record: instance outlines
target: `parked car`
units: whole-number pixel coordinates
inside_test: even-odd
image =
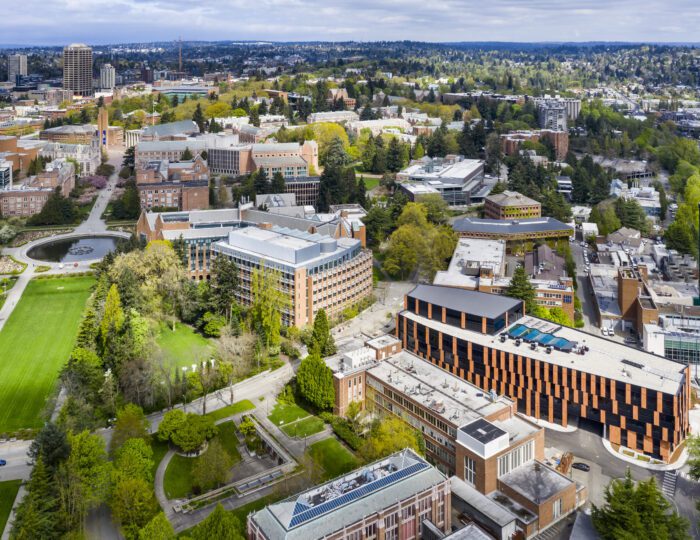
[[[0,459],[0,466],[5,466],[7,464],[6,460],[2,459]]]
[[[590,466],[587,464],[579,462],[576,462],[572,464],[572,468],[586,472],[590,472]]]

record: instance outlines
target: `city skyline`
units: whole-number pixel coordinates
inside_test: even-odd
[[[268,0],[252,3],[244,0],[206,1],[194,5],[177,0],[166,3],[156,0],[121,0],[116,2],[61,0],[47,4],[34,0],[28,0],[4,30],[1,46],[57,46],[79,41],[94,45],[171,40],[179,36],[186,40],[342,41],[410,40],[435,42],[484,41],[522,42],[575,42],[598,41],[625,42],[697,42],[697,35],[693,30],[700,22],[700,11],[692,0],[674,0],[666,3],[591,0],[583,2],[543,0],[532,1],[500,0],[484,4],[469,0],[450,0],[437,4],[416,1],[380,0],[376,2],[298,2],[294,0]]]

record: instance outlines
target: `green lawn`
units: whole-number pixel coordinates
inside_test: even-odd
[[[290,437],[306,437],[322,431],[324,428],[324,421],[315,416],[311,416],[296,422],[284,425],[281,429]]]
[[[178,322],[177,321],[174,332],[171,325],[163,324],[160,325],[160,332],[156,340],[157,344],[163,353],[167,362],[169,363],[173,370],[185,366],[189,367],[193,364],[210,358],[214,348],[210,340],[197,333],[191,326]]]
[[[93,277],[75,277],[46,280],[31,280],[0,334],[0,349],[2,356],[0,369],[0,432],[15,431],[21,428],[41,427],[42,421],[40,414],[56,382],[57,376],[72,349],[80,322],[82,313],[94,282]]]
[[[4,530],[6,523],[9,518],[12,507],[22,480],[12,480],[8,481],[0,482],[0,531]]]
[[[327,479],[333,478],[346,473],[358,467],[360,463],[358,459],[340,443],[335,438],[331,437],[317,442],[310,446],[308,452],[313,461],[325,471],[324,478]]]
[[[369,191],[377,187],[380,183],[380,178],[374,178],[364,176],[365,190]]]
[[[310,413],[295,404],[284,404],[277,402],[271,413],[268,417],[271,422],[278,426],[290,423],[310,416]]]
[[[160,441],[157,437],[157,434],[153,434],[151,437],[151,447],[153,451],[153,463],[152,474],[154,478],[158,466],[164,457],[167,452],[169,448],[169,443]]]
[[[242,400],[217,410],[216,410],[206,414],[211,417],[216,421],[227,417],[254,409],[256,407],[251,401],[247,400]]]
[[[206,459],[206,452],[202,455],[195,458],[185,457],[175,454],[169,463],[164,476],[164,487],[166,496],[171,499],[185,498],[193,494],[193,488],[192,471],[195,464],[199,459]],[[231,422],[226,422],[218,425],[219,431],[218,438],[236,464],[241,458],[237,448],[237,439],[235,435],[235,425]]]

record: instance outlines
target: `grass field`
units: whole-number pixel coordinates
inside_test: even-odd
[[[334,437],[330,437],[317,442],[310,446],[308,452],[314,462],[324,470],[324,479],[330,479],[346,473],[358,467],[360,463],[358,459],[340,443]]]
[[[167,452],[169,448],[169,443],[158,440],[157,434],[153,434],[151,437],[151,447],[153,451],[153,460],[152,475],[155,479],[155,474],[158,467]]]
[[[0,349],[2,356],[0,369],[0,432],[10,432],[23,428],[40,427],[43,423],[40,416],[47,398],[55,385],[58,373],[65,362],[74,344],[82,313],[94,282],[92,276],[46,280],[31,280],[0,334]]]
[[[324,421],[314,415],[303,419],[299,421],[284,425],[281,429],[290,437],[306,437],[322,431],[324,428]]]
[[[189,366],[200,361],[209,359],[214,348],[209,340],[196,332],[192,327],[178,322],[175,326],[175,331],[172,330],[172,326],[161,324],[160,328],[160,332],[156,341],[161,350],[174,369],[185,366]]]
[[[369,191],[377,187],[380,183],[380,178],[374,178],[365,176],[364,179],[365,187],[366,191]]]
[[[3,530],[9,517],[13,504],[21,483],[21,480],[13,480],[9,481],[0,482],[0,531]]]
[[[310,416],[310,413],[295,404],[283,404],[278,402],[275,405],[271,413],[268,417],[271,422],[278,426],[281,426]]]
[[[249,400],[241,400],[232,404],[207,414],[207,416],[212,417],[215,422],[226,417],[245,412],[254,409],[255,405]]]
[[[199,457],[193,458],[184,457],[176,454],[169,463],[164,476],[164,488],[166,496],[170,499],[174,499],[185,498],[193,494],[193,486],[192,471],[197,460],[206,459],[206,452]],[[237,448],[238,441],[235,434],[235,426],[233,422],[226,422],[218,425],[219,431],[217,437],[234,461],[235,465],[241,458]]]

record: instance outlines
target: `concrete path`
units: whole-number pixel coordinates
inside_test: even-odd
[[[69,238],[75,235],[98,234],[108,234],[121,237],[128,238],[130,234],[113,231],[108,231],[106,223],[101,219],[118,180],[118,176],[116,172],[121,161],[122,154],[112,153],[109,162],[116,165],[115,172],[110,178],[106,187],[98,192],[97,198],[87,219],[75,228],[71,233],[39,239],[16,248],[3,248],[3,254],[10,255],[19,261],[27,264],[27,268],[19,277],[13,288],[8,292],[8,296],[0,312],[0,331],[18,303],[29,282],[35,275],[35,269],[38,264],[51,266],[51,270],[42,274],[69,274],[91,270],[89,265],[96,261],[82,261],[76,266],[64,264],[62,269],[58,263],[45,263],[34,260],[27,256],[27,252],[35,246],[50,240],[54,240],[62,238]]]

